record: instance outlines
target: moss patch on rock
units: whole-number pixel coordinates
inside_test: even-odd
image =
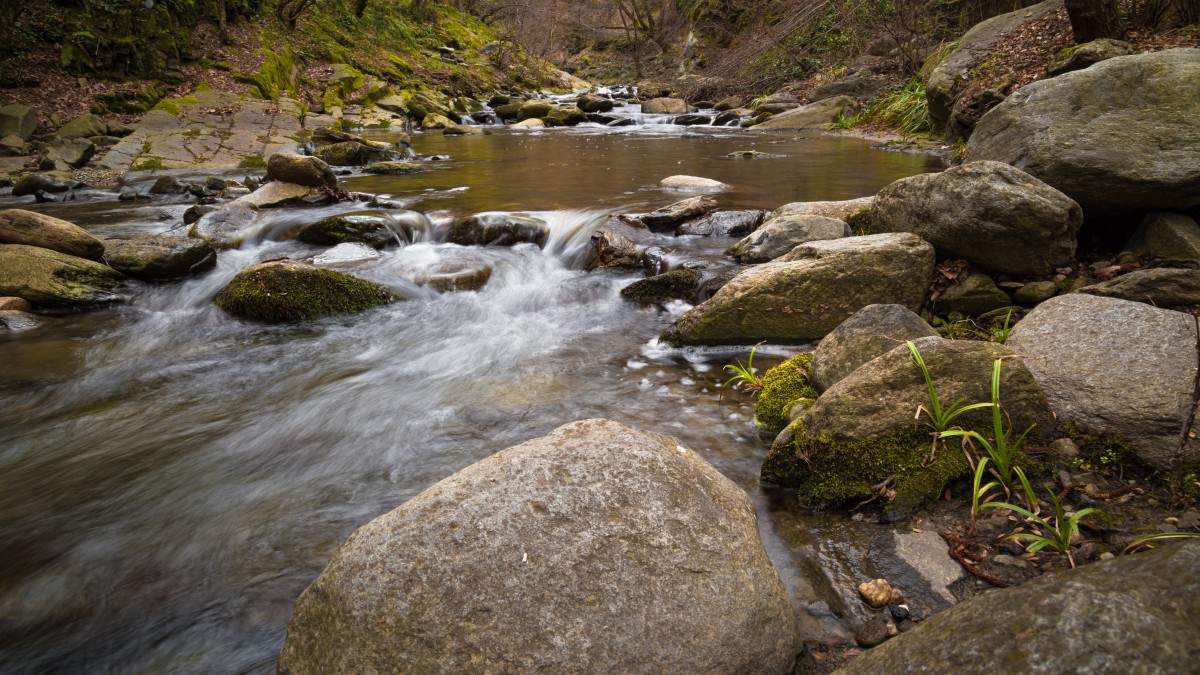
[[[623,298],[644,305],[648,305],[665,302],[671,299],[694,300],[703,276],[698,270],[678,269],[634,282],[622,289],[620,293]]]
[[[297,321],[356,312],[389,303],[396,299],[389,290],[378,284],[342,273],[288,260],[275,260],[256,264],[240,272],[213,300],[216,305],[230,314],[244,318],[271,323]]]
[[[791,358],[767,371],[763,377],[763,388],[757,398],[755,406],[755,418],[758,424],[768,429],[779,430],[788,425],[788,414],[793,405],[802,399],[816,399],[819,394],[809,382],[808,374],[812,359],[812,353],[804,353]]]

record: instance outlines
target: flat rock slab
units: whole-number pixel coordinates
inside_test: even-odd
[[[302,121],[303,111],[298,102],[285,98],[275,101],[244,99],[228,93],[212,91],[193,94],[198,103],[178,103],[178,115],[159,109],[150,111],[133,132],[112,148],[99,163],[101,168],[120,171],[157,168],[166,169],[213,169],[252,165],[261,166],[265,158],[276,152],[295,152],[301,144],[294,138],[303,131]]]

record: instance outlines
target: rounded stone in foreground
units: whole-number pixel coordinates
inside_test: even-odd
[[[243,270],[213,298],[218,307],[235,316],[265,322],[289,322],[352,313],[389,303],[394,299],[392,293],[381,285],[343,273],[285,259],[260,262]]]
[[[674,439],[640,431],[605,419],[567,423],[547,436],[504,450],[438,483],[405,504],[359,529],[341,546],[326,569],[298,599],[279,661],[279,673],[430,672],[789,673],[798,647],[794,619],[787,594],[759,539],[752,503],[739,488]]]

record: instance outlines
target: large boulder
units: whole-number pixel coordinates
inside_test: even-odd
[[[552,101],[540,99],[535,99],[523,103],[519,106],[516,117],[517,121],[524,121],[530,119],[544,119],[555,106]]]
[[[576,105],[585,113],[601,113],[611,111],[614,107],[614,102],[610,99],[606,97],[594,94],[583,94],[578,97]]]
[[[448,241],[461,245],[498,246],[511,246],[523,243],[532,243],[542,247],[549,238],[549,227],[546,222],[528,215],[503,212],[488,212],[461,218],[455,221],[448,236]]]
[[[1048,13],[1060,10],[1063,6],[1063,0],[1047,0],[1042,3],[990,18],[972,27],[957,43],[957,47],[937,63],[930,74],[926,83],[926,95],[931,119],[938,127],[944,127],[949,119],[956,100],[969,86],[978,66],[992,54],[994,46],[1001,40],[1020,31],[1028,24],[1038,20]]]
[[[0,137],[15,135],[27,142],[33,135],[38,125],[39,121],[37,113],[26,105],[6,105],[0,107]]]
[[[81,228],[67,221],[40,213],[19,209],[0,210],[0,244],[21,244],[49,249],[70,255],[102,262],[106,247],[102,241]]]
[[[649,114],[661,114],[674,115],[683,114],[688,111],[687,103],[681,99],[664,97],[651,99],[642,103],[642,112]]]
[[[308,187],[321,187],[336,189],[337,185],[337,179],[327,163],[318,158],[289,153],[275,153],[268,158],[266,179],[295,184]]]
[[[570,423],[545,436],[499,452],[434,485],[405,504],[360,528],[336,551],[327,567],[297,601],[279,660],[279,673],[354,672],[605,672],[790,673],[798,646],[795,621],[786,592],[759,539],[754,506],[740,489],[680,442],[603,419]]]
[[[227,204],[212,212],[202,215],[188,230],[188,237],[202,239],[218,249],[236,248],[240,246],[248,232],[248,228],[255,222],[259,210],[252,204],[243,202],[239,199]]]
[[[34,195],[40,191],[48,193],[57,193],[68,192],[72,186],[54,174],[42,173],[26,173],[17,178],[12,189],[12,196],[16,197]]]
[[[1200,49],[1176,49],[1108,59],[1091,67],[1026,85],[984,116],[968,143],[968,160],[994,160],[1012,164],[1067,194],[1089,212],[1103,214],[1106,209],[1189,209],[1200,205],[1200,126],[1200,86]]]
[[[857,311],[821,340],[813,354],[809,378],[818,391],[826,390],[866,363],[892,350],[904,341],[937,336],[937,332],[923,319],[907,307],[893,304],[871,304]]]
[[[203,273],[214,268],[216,264],[216,252],[208,242],[196,238],[146,234],[134,234],[105,240],[106,253],[105,258],[109,265],[123,274],[145,281],[151,281],[182,278]]]
[[[1146,215],[1125,246],[1125,250],[1152,257],[1191,259],[1200,259],[1200,225],[1193,219],[1182,214],[1165,212],[1153,212]]]
[[[1146,303],[1158,307],[1188,307],[1200,304],[1200,269],[1190,268],[1153,268],[1134,271],[1100,283],[1081,288],[1078,292],[1087,294]]]
[[[828,129],[840,117],[847,117],[857,113],[859,106],[856,100],[848,96],[837,96],[802,106],[774,116],[751,127],[754,130],[783,130]]]
[[[351,242],[363,243],[377,249],[402,244],[407,238],[406,234],[403,239],[389,217],[371,214],[347,214],[328,217],[302,226],[296,233],[296,239],[309,244],[328,246]]]
[[[788,253],[798,245],[812,241],[828,240],[851,236],[851,230],[848,224],[838,219],[812,215],[787,215],[769,219],[759,228],[736,243],[726,251],[727,255],[744,264],[767,262]]]
[[[1025,361],[1040,383],[1060,422],[1071,423],[1081,434],[1116,435],[1128,443],[1140,460],[1158,469],[1178,468],[1179,462],[1200,463],[1200,447],[1194,439],[1184,438],[1185,425],[1190,424],[1197,367],[1197,335],[1195,318],[1185,313],[1153,307],[1147,304],[1081,293],[1074,293],[1050,299],[1037,307],[1014,328],[1007,344],[1026,357]]]
[[[60,127],[55,135],[64,140],[86,138],[107,135],[107,123],[98,115],[88,113],[74,119]]]
[[[921,405],[929,405],[926,381],[903,343],[857,369],[830,387],[776,440],[762,468],[763,481],[800,488],[804,500],[841,502],[875,496],[874,486],[891,483],[890,509],[900,513],[941,495],[947,482],[971,470],[956,441],[933,454],[928,429],[914,429],[914,411]],[[967,403],[990,402],[994,359],[1013,356],[1015,352],[997,343],[925,337],[914,341],[931,375],[939,399],[947,404],[960,399]],[[1018,435],[1033,424],[1032,438],[1044,438],[1053,431],[1054,419],[1041,388],[1022,360],[1007,358],[1001,370],[1000,397],[1009,425]],[[980,409],[959,416],[955,423],[991,435],[991,409]]]
[[[724,285],[713,297],[685,313],[662,336],[663,341],[676,346],[689,344],[704,345],[752,343],[764,340],[795,343],[821,338],[856,311],[869,304],[892,303],[915,309],[921,305],[933,273],[935,260],[932,246],[912,234],[886,234],[804,243],[776,261],[749,268]]]
[[[848,675],[939,673],[1194,673],[1197,661],[1197,627],[1200,623],[1200,542],[1186,542],[1036,578],[1027,584],[976,597],[918,624],[914,629],[847,662],[839,672]],[[1119,606],[1119,617],[1111,612]]]
[[[999,162],[983,161],[969,163],[934,174],[921,174],[896,181],[880,191],[869,210],[873,232],[912,232],[929,241],[943,258],[961,258],[1001,273],[1021,275],[1044,275],[1073,260],[1076,247],[1076,234],[1084,219],[1080,207],[1068,197],[1024,172]]]
[[[286,259],[277,259],[254,264],[239,272],[229,284],[216,295],[214,301],[217,306],[234,316],[270,323],[298,321],[357,312],[392,302],[395,298],[389,290],[381,285],[342,273]]]
[[[1082,44],[1070,46],[1059,51],[1046,66],[1046,77],[1054,77],[1065,73],[1084,69],[1102,61],[1121,56],[1127,56],[1137,53],[1137,49],[1127,42],[1108,38],[1102,38]]]
[[[22,298],[40,307],[53,308],[79,308],[120,302],[121,297],[112,291],[122,280],[121,275],[111,268],[93,261],[44,248],[15,244],[0,244],[0,296],[14,296]]]
[[[44,168],[51,168],[61,171],[67,171],[81,167],[88,163],[96,154],[96,145],[88,140],[80,138],[67,140],[55,138],[42,151],[40,165]]]

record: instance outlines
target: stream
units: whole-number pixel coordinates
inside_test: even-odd
[[[414,135],[414,150],[428,159],[430,171],[410,176],[349,176],[346,189],[381,194],[441,218],[484,211],[528,211],[552,224],[549,245],[468,249],[427,239],[339,269],[391,285],[436,262],[466,256],[493,266],[491,280],[481,291],[437,295],[419,288],[412,299],[360,314],[295,325],[265,326],[232,319],[210,302],[238,271],[257,260],[282,256],[310,258],[324,249],[276,237],[289,226],[363,206],[343,205],[263,213],[254,243],[220,254],[217,269],[199,278],[157,285],[129,283],[125,305],[86,313],[51,315],[29,332],[0,331],[0,666],[5,673],[98,672],[271,673],[294,601],[350,532],[461,468],[573,420],[603,417],[677,437],[753,496],[765,547],[783,576],[807,633],[845,640],[847,629],[807,560],[844,556],[857,524],[841,516],[806,514],[786,494],[760,490],[757,471],[770,443],[754,432],[752,398],[720,389],[724,364],[748,356],[748,348],[666,349],[654,339],[687,306],[671,305],[666,312],[639,308],[617,294],[640,274],[581,271],[591,232],[610,214],[644,212],[689,196],[656,187],[666,175],[687,174],[722,180],[733,188],[716,196],[722,209],[772,209],[791,201],[838,200],[870,195],[897,178],[943,168],[937,158],[878,150],[859,138],[652,125],[509,132],[480,136]],[[192,197],[164,197],[133,203],[117,202],[113,192],[84,191],[72,202],[38,205],[3,193],[0,207],[31,208],[72,221],[99,236],[162,232],[178,224]],[[663,237],[659,243],[674,263],[690,260],[719,264],[733,238]],[[801,348],[763,346],[754,362],[761,372]],[[747,160],[727,156],[744,149],[772,154]]]

